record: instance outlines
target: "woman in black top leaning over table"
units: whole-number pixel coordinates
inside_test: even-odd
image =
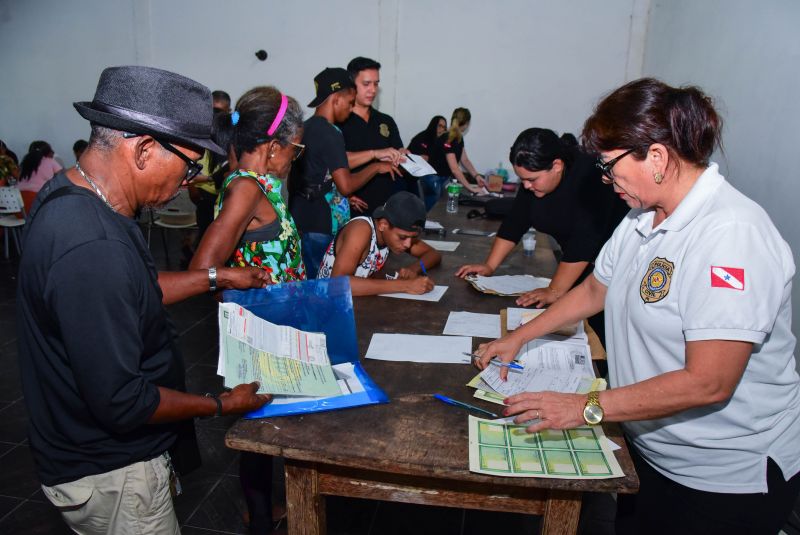
[[[453,113],[449,130],[438,138],[429,158],[430,163],[436,171],[438,176],[443,177],[447,180],[454,178],[458,180],[464,188],[473,193],[478,193],[485,184],[484,177],[475,168],[468,156],[464,146],[463,137],[469,126],[471,119],[471,112],[465,108],[456,108]],[[472,175],[477,182],[477,186],[469,182],[463,172],[462,167]]]
[[[517,299],[517,305],[541,308],[551,304],[591,273],[595,257],[629,209],[612,191],[602,185],[600,170],[595,166],[595,158],[582,152],[574,143],[574,136],[565,135],[560,139],[551,129],[531,128],[522,132],[511,147],[510,160],[522,186],[519,190],[509,213],[501,224],[488,257],[483,264],[467,264],[458,269],[456,275],[462,278],[471,273],[491,276],[531,226],[553,237],[562,249],[562,256],[549,287],[527,292]],[[603,339],[602,317],[592,317],[589,322]]]

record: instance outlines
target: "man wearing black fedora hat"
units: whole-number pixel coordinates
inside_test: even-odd
[[[28,218],[19,272],[18,301],[18,339],[23,391],[30,418],[29,442],[45,495],[58,507],[69,526],[78,533],[175,533],[179,531],[170,495],[171,463],[167,451],[173,446],[183,423],[201,415],[210,417],[254,410],[269,401],[269,396],[256,394],[257,384],[240,385],[226,394],[201,396],[185,393],[183,361],[164,305],[216,288],[245,288],[265,286],[263,271],[220,267],[179,273],[158,273],[144,239],[132,218],[142,206],[164,204],[175,195],[179,186],[196,176],[202,150],[222,151],[211,139],[212,112],[210,91],[201,84],[177,74],[146,67],[112,67],[102,72],[93,101],[74,104],[80,114],[91,122],[90,144],[74,168],[58,174],[41,190]]]

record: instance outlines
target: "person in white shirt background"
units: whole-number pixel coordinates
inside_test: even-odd
[[[485,367],[491,358],[514,359],[523,343],[605,309],[610,390],[585,394],[529,392],[507,398],[506,415],[517,415],[516,422],[531,422],[527,431],[570,428],[604,421],[621,422],[641,483],[639,495],[618,498],[617,533],[778,533],[800,492],[800,383],[794,358],[795,338],[791,331],[791,290],[795,268],[792,253],[763,209],[731,186],[708,159],[719,144],[722,122],[709,98],[697,87],[674,88],[654,79],[641,79],[624,85],[604,98],[584,125],[583,142],[587,149],[598,153],[604,180],[632,208],[599,254],[594,273],[536,319],[503,338],[480,347],[478,367]]]

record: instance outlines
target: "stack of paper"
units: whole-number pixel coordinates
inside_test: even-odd
[[[550,391],[568,393],[584,392],[605,388],[605,380],[596,379],[592,365],[590,349],[587,343],[535,339],[525,344],[517,356],[518,363],[523,366],[523,370],[509,369],[506,381],[501,380],[500,375],[501,366],[490,365],[466,385],[476,389],[475,397],[501,405],[506,397],[524,392]]]
[[[545,309],[530,309],[509,307],[507,309],[507,316],[506,327],[508,331],[512,331],[534,319],[545,311]],[[584,342],[588,342],[588,337],[585,331],[584,324],[580,321],[556,331],[544,338],[559,340],[566,338],[571,341]]]
[[[507,296],[516,296],[540,288],[546,288],[550,283],[551,279],[526,275],[511,275],[487,277],[479,275],[466,277],[466,280],[478,290],[484,293]]]
[[[260,318],[240,305],[233,303],[223,303],[219,305],[220,351],[218,374],[224,377],[225,387],[233,387],[239,384],[260,381],[259,393],[269,393],[281,395],[322,397],[340,395],[342,388],[330,362],[327,352],[325,335],[321,333],[309,333],[290,327],[276,325]]]

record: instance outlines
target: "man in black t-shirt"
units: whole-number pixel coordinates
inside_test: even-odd
[[[392,165],[388,162],[373,162],[362,167],[351,175],[342,132],[334,123],[346,120],[352,111],[355,98],[355,86],[348,72],[340,68],[326,68],[315,77],[316,96],[308,106],[316,108],[315,114],[304,123],[303,143],[305,147],[303,158],[293,167],[290,179],[290,190],[289,203],[291,212],[302,238],[302,254],[308,277],[314,278],[327,248],[335,235],[350,219],[350,211],[347,197],[366,184],[379,173],[392,172]]]
[[[365,165],[374,160],[388,161],[393,164],[391,171],[376,175],[368,184],[356,191],[351,203],[356,211],[369,215],[378,207],[383,205],[394,192],[406,189],[405,184],[394,182],[404,180],[397,167],[403,160],[403,143],[396,124],[392,117],[373,108],[372,105],[377,95],[380,81],[380,63],[367,58],[357,57],[349,63],[347,69],[353,78],[356,88],[356,96],[354,108],[348,119],[339,125],[344,136],[350,168],[354,172],[360,172]]]
[[[159,274],[133,215],[144,205],[162,205],[175,195],[179,185],[192,179],[201,168],[196,161],[205,149],[223,152],[211,139],[211,91],[193,80],[159,69],[135,66],[104,69],[93,102],[74,103],[79,113],[92,123],[89,145],[74,168],[58,173],[39,193],[27,221],[17,289],[17,326],[22,384],[29,420],[29,443],[43,491],[73,531],[89,533],[178,533],[178,525],[170,494],[170,456],[165,452],[175,444],[182,426],[190,425],[187,438],[193,438],[192,417],[246,412],[261,407],[270,397],[256,394],[257,383],[239,385],[227,394],[203,396],[185,393],[183,361],[173,327],[163,306],[214,289],[264,287],[267,276],[261,269],[222,268]]]

